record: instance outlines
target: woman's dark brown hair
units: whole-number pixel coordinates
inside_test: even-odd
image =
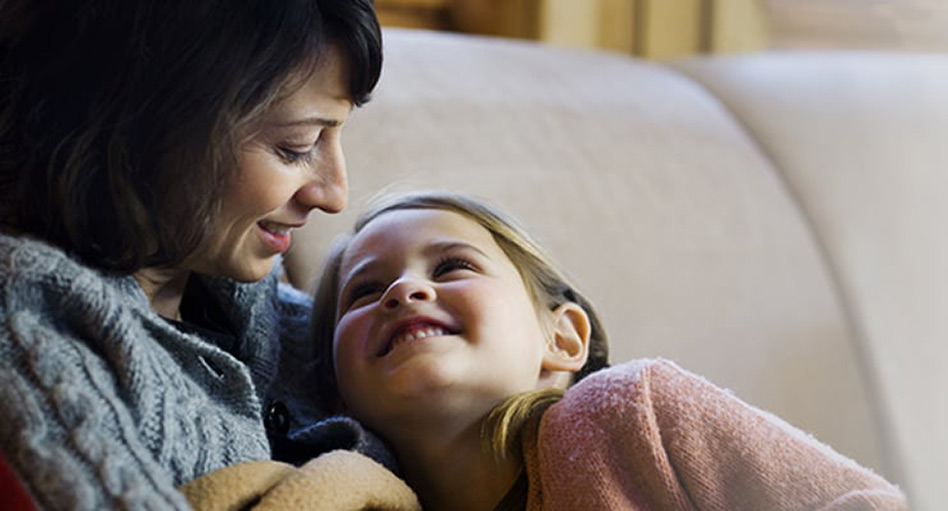
[[[32,235],[64,248],[89,264],[112,271],[131,272],[146,266],[173,265],[187,258],[205,233],[217,205],[217,192],[233,173],[236,148],[268,106],[316,68],[329,45],[336,45],[346,57],[351,98],[356,105],[364,103],[378,80],[381,66],[381,35],[371,0],[0,0],[0,229]]]

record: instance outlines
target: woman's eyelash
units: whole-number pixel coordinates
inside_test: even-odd
[[[317,148],[320,144],[323,137],[323,132],[317,133],[315,139],[311,144],[307,142],[308,138],[300,139],[297,141],[285,141],[282,145],[278,145],[276,149],[279,156],[286,162],[292,164],[298,164],[300,163],[307,164],[311,163],[315,156]],[[306,148],[305,152],[293,148]]]
[[[279,156],[285,161],[290,164],[303,163],[308,163],[312,160],[313,154],[313,150],[309,150],[304,152],[297,151],[283,147],[279,147],[278,150]]]

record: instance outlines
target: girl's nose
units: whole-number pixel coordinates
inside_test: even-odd
[[[393,310],[412,303],[419,302],[433,301],[436,296],[434,288],[429,284],[427,280],[410,277],[403,277],[390,285],[382,298],[381,302],[385,310]]]

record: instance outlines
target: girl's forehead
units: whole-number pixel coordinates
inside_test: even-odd
[[[493,243],[493,237],[487,229],[471,218],[460,213],[439,209],[406,209],[386,212],[378,216],[365,226],[353,239],[353,244],[379,241],[393,243],[423,243],[432,239],[452,237],[485,243]]]
[[[490,232],[476,221],[460,213],[438,209],[407,209],[386,212],[375,218],[354,235],[343,255],[342,267],[344,277],[346,268],[350,268],[361,260],[371,257],[383,257],[423,249],[430,246],[471,245],[489,254],[504,255]]]

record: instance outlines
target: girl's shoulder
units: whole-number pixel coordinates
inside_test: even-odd
[[[622,395],[634,391],[656,391],[668,386],[673,387],[682,380],[694,380],[707,381],[700,376],[684,369],[671,360],[660,358],[644,358],[630,360],[601,370],[591,374],[568,390],[566,396],[572,399],[586,399],[605,394],[615,394]]]
[[[666,359],[656,358],[652,359],[634,359],[593,373],[569,389],[562,400],[550,409],[551,421],[591,420],[606,423],[613,420],[624,421],[634,416],[643,418],[654,413],[656,407],[682,406],[697,398],[696,393],[708,389],[727,394],[725,390],[716,387],[704,378],[682,368],[674,362]]]

